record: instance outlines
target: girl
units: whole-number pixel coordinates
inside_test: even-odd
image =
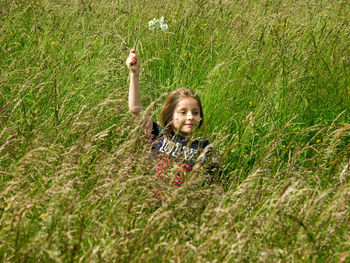
[[[192,90],[181,88],[170,93],[166,100],[165,105],[159,116],[161,126],[153,121],[150,116],[146,115],[143,122],[143,128],[148,136],[153,142],[152,151],[165,157],[165,161],[158,164],[155,171],[157,177],[161,178],[166,172],[171,162],[176,162],[179,167],[177,171],[177,175],[174,181],[174,186],[179,187],[183,181],[184,177],[191,171],[199,156],[200,163],[204,163],[209,155],[203,153],[208,153],[211,146],[207,140],[192,140],[191,136],[194,130],[200,127],[203,121],[203,111],[200,98]],[[136,54],[134,49],[132,49],[126,61],[126,65],[130,70],[129,107],[132,114],[136,117],[141,114],[143,110],[141,106],[139,80],[140,62]],[[214,161],[210,166],[209,173],[213,175],[218,169],[218,162]]]

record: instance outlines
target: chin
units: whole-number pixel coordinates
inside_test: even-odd
[[[191,131],[193,130],[185,130],[180,132],[182,132],[182,133],[187,135],[193,132]]]

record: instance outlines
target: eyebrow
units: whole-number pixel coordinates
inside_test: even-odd
[[[182,107],[181,107],[177,110],[187,110],[188,108],[184,106]],[[200,109],[196,107],[196,108],[191,109],[194,111],[200,111]]]

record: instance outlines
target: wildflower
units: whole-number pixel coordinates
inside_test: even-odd
[[[283,148],[287,147],[285,146],[287,145],[282,145]]]
[[[39,5],[39,2],[37,2],[37,5]]]
[[[161,24],[160,27],[161,30],[164,31],[168,30],[168,25],[166,24]]]
[[[177,12],[174,12],[174,15],[177,15]]]
[[[152,30],[156,29],[159,23],[159,20],[155,18],[154,19],[149,21],[148,24],[149,29]]]
[[[43,212],[40,216],[40,218],[44,218],[45,216],[45,214]]]
[[[164,18],[162,15],[161,19],[154,18],[154,19],[149,21],[148,24],[148,26],[149,30],[153,30],[152,31],[156,29],[160,29],[160,30],[164,31],[168,30],[168,25],[165,23]]]
[[[324,118],[320,117],[319,120],[322,120]]]
[[[320,143],[320,141],[322,140],[318,139],[317,138],[316,143]]]
[[[252,106],[253,105],[252,101],[249,101],[249,105]]]
[[[13,35],[13,32],[11,31],[10,30],[9,35]]]
[[[56,45],[56,43],[57,42],[53,41],[52,40],[51,45]]]

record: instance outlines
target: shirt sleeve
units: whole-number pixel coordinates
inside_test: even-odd
[[[152,133],[152,140],[154,140],[158,137],[161,132],[162,132],[163,128],[155,122],[153,121],[152,120],[153,124],[152,129],[151,135]]]

